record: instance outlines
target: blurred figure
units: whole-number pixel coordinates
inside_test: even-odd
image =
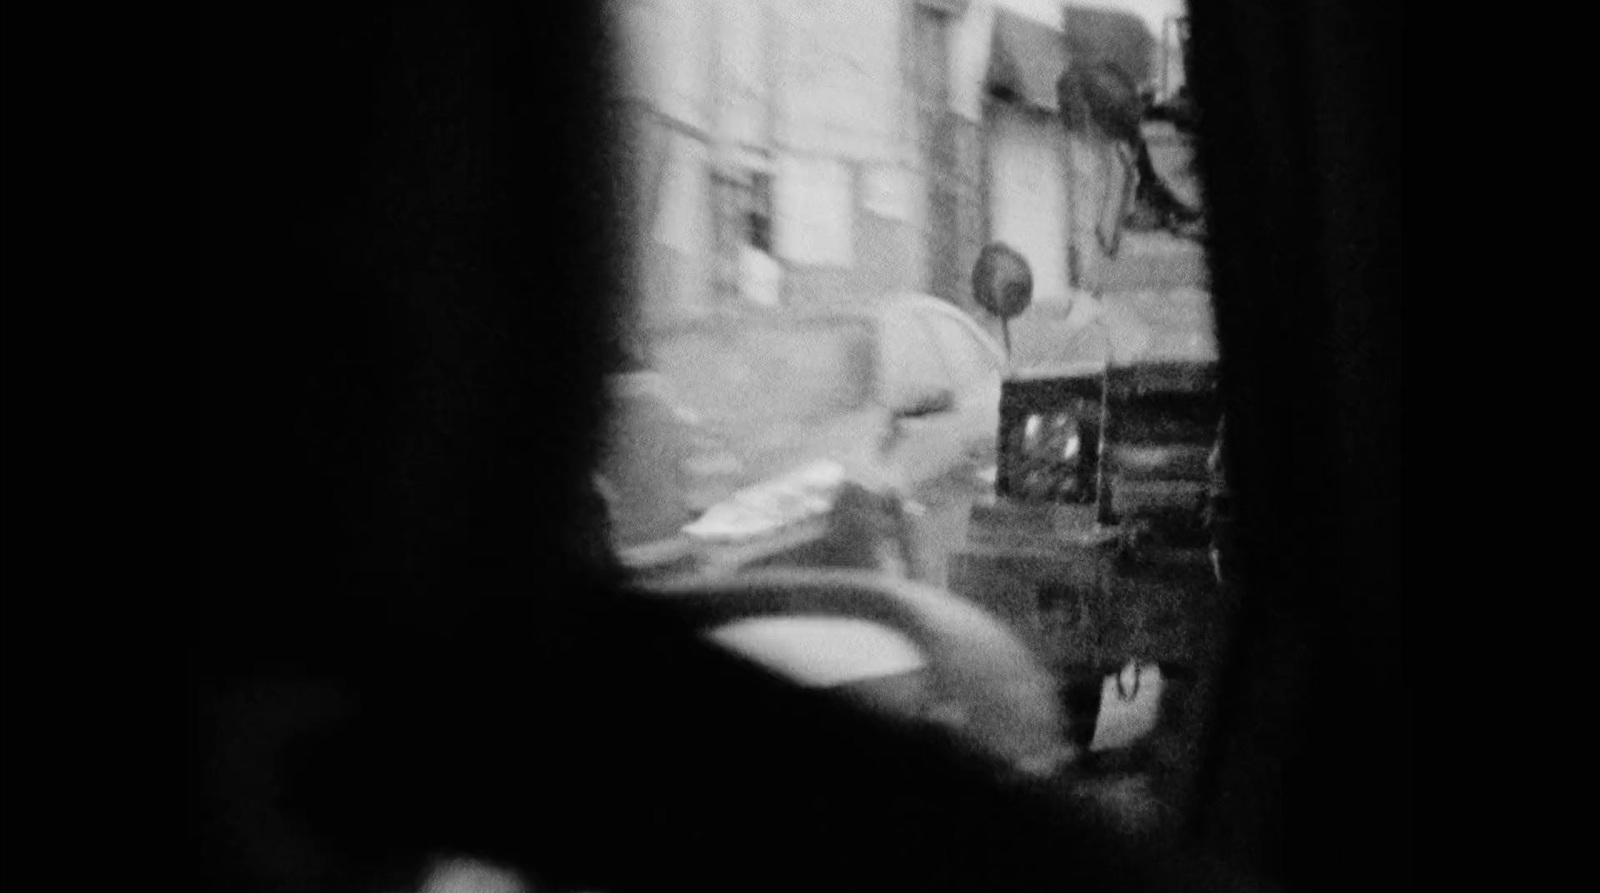
[[[1117,215],[1123,225],[1136,230],[1164,229],[1184,238],[1198,235],[1203,215],[1177,197],[1155,168],[1141,127],[1146,105],[1133,78],[1116,63],[1108,60],[1073,60],[1058,82],[1058,98],[1067,129],[1073,132],[1093,131],[1112,141],[1129,175],[1132,195],[1123,195],[1124,209]],[[1107,252],[1115,256],[1117,238],[1102,236]]]

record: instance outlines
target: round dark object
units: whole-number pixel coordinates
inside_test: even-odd
[[[1009,320],[1021,314],[1030,306],[1033,292],[1033,278],[1029,264],[1021,254],[1005,244],[996,242],[983,247],[973,271],[973,288],[974,300],[987,311],[1004,320]]]

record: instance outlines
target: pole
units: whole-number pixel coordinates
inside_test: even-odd
[[[1066,218],[1066,263],[1070,288],[1082,288],[1082,264],[1079,248],[1078,208],[1077,204],[1078,194],[1076,155],[1072,134],[1065,126],[1069,112],[1066,106],[1066,99],[1058,88],[1058,114],[1062,125],[1065,180]],[[1063,9],[1062,20],[1063,34],[1067,33],[1070,18]],[[1063,58],[1064,67],[1072,62],[1071,58]]]
[[[779,117],[782,111],[782,64],[786,47],[779,32],[780,21],[775,10],[774,0],[758,0],[761,4],[765,70],[765,84],[763,133],[764,149],[768,165],[762,210],[768,218],[769,253],[779,268],[778,304],[783,307],[789,304],[790,276],[778,247],[778,225],[776,210],[776,180],[780,167],[777,163],[777,150],[779,134]]]
[[[726,24],[722,0],[708,0],[704,4],[710,38],[710,138],[710,187],[708,199],[712,204],[714,289],[724,310],[733,304],[737,287],[737,241],[731,209],[733,152],[728,129],[729,90],[724,47]]]

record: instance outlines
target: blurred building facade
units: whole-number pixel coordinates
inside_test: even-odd
[[[1055,83],[1072,48],[1068,32],[1085,32],[1059,4],[1003,0],[612,0],[622,49],[620,68],[640,187],[636,207],[635,299],[646,327],[689,315],[758,310],[740,285],[753,241],[777,263],[779,300],[786,306],[824,305],[905,289],[933,293],[971,310],[970,270],[985,241],[1003,239],[1023,251],[1035,268],[1036,301],[1069,303],[1076,269],[1094,261],[1078,257],[1088,194],[1103,190],[1107,168],[1092,147],[1069,145],[1056,108]],[[1160,69],[1174,57],[1156,36],[1167,29],[1157,21],[1132,42],[1147,58],[1138,75],[1154,89],[1172,91],[1176,80]],[[1089,10],[1087,14],[1125,23],[1130,15]],[[1146,0],[1174,7],[1178,0]]]

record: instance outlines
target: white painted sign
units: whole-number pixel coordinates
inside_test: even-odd
[[[780,256],[793,263],[812,266],[848,267],[853,264],[854,232],[853,193],[849,167],[835,159],[788,156],[780,160],[774,188],[776,247]]]
[[[704,145],[684,135],[672,134],[669,139],[668,156],[654,237],[661,243],[684,254],[694,254],[708,244],[710,222],[708,160],[708,151]]]
[[[897,165],[875,165],[868,170],[864,186],[863,205],[866,212],[887,220],[905,221],[910,219],[915,186],[914,177],[910,172]]]

